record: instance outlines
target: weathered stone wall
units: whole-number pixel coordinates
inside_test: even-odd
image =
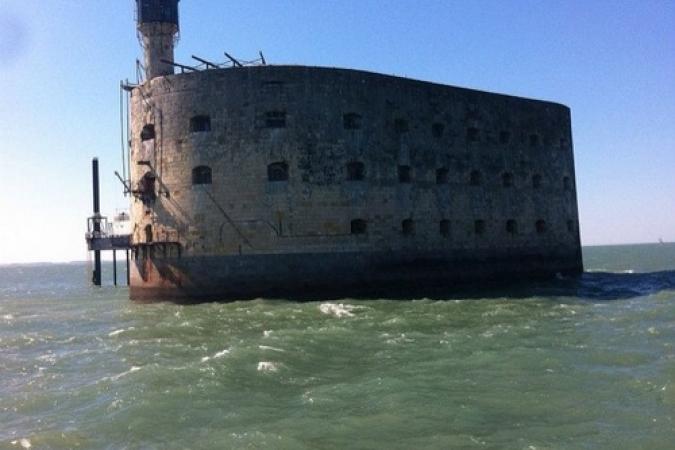
[[[133,165],[132,182],[138,186],[144,174],[152,170],[159,176],[155,184],[156,200],[133,202],[134,242],[180,241],[183,258],[210,256],[285,254],[328,254],[338,252],[391,252],[392,257],[432,254],[503,258],[538,257],[567,258],[567,267],[581,268],[577,208],[569,108],[562,105],[351,70],[290,66],[265,66],[207,71],[157,78],[132,93],[132,164],[143,159],[152,165]],[[268,165],[279,161],[288,165],[288,181],[268,181]],[[212,184],[192,185],[192,170],[199,165],[211,168]],[[191,131],[191,119],[200,116],[210,118],[210,131]],[[349,163],[362,163],[363,180],[350,180]],[[364,234],[352,234],[352,220],[365,220]],[[146,125],[153,124],[155,139],[140,139]],[[400,182],[400,166],[409,166],[409,182]],[[403,220],[412,220],[412,233],[403,233]],[[284,118],[285,127],[269,127]],[[152,237],[145,232],[150,224]]]

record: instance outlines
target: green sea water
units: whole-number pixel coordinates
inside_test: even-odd
[[[331,449],[675,449],[675,244],[584,248],[586,272],[581,278],[466,292],[445,300],[392,301],[387,299],[296,302],[262,300],[182,306],[170,304],[136,305],[127,300],[127,288],[90,288],[84,264],[0,266],[0,449],[135,448]]]

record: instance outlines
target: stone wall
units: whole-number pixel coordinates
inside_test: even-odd
[[[132,181],[142,188],[144,174],[155,171],[157,177],[153,188],[156,198],[137,199],[133,205],[134,243],[180,241],[183,258],[210,256],[368,252],[389,252],[393,255],[457,254],[502,257],[562,255],[568,258],[567,266],[581,268],[579,233],[569,108],[562,105],[352,70],[294,66],[263,66],[198,72],[157,78],[132,92]],[[202,166],[210,169],[211,184],[193,184],[193,169]],[[287,181],[269,181],[276,177],[286,164]]]

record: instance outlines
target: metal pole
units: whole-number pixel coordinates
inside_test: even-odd
[[[114,286],[117,286],[117,266],[116,249],[113,249],[113,276]]]
[[[93,194],[93,206],[94,212],[93,229],[95,238],[100,236],[101,227],[100,226],[100,202],[99,179],[99,168],[98,159],[94,158],[92,161],[92,172]],[[94,250],[94,270],[92,280],[94,285],[101,286],[101,257],[100,250]]]
[[[126,253],[126,276],[127,286],[131,285],[130,284],[130,260],[129,251],[127,248]]]

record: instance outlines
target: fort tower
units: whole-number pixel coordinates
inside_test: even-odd
[[[171,75],[175,73],[173,66],[165,61],[174,62],[174,46],[177,39],[179,29],[178,10],[178,0],[136,0],[137,6],[137,28],[144,51],[144,61],[147,81],[159,76]]]

